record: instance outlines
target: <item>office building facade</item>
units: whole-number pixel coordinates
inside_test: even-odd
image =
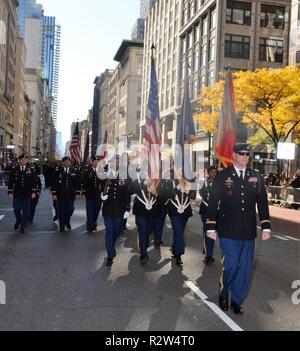
[[[290,65],[300,64],[300,0],[292,0],[291,17],[291,26],[290,45]]]

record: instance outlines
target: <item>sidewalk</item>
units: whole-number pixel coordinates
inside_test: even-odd
[[[271,222],[272,228],[272,232],[285,235],[291,236],[300,239],[300,211],[295,210],[291,209],[287,209],[274,206],[269,206],[270,212]],[[194,209],[199,209],[200,202],[199,198],[194,201],[192,201]]]
[[[271,218],[272,230],[274,232],[292,236],[300,239],[300,211],[289,209],[281,208],[274,206],[270,206],[270,214]]]

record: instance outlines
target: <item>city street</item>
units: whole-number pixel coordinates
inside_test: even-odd
[[[209,267],[204,266],[202,250],[202,227],[200,218],[196,211],[194,217],[190,220],[186,234],[186,252],[183,270],[174,264],[169,250],[172,239],[169,220],[165,229],[164,244],[160,250],[150,246],[149,251],[149,263],[145,266],[141,266],[137,246],[137,234],[133,216],[129,218],[128,230],[122,234],[117,244],[118,255],[112,268],[106,267],[105,262],[106,257],[103,220],[99,220],[98,232],[89,235],[85,230],[85,218],[84,200],[75,201],[76,210],[72,220],[72,232],[59,233],[56,225],[52,220],[51,198],[49,192],[44,189],[38,206],[34,224],[27,228],[27,232],[23,234],[13,230],[15,219],[5,188],[0,187],[0,280],[6,284],[6,305],[0,305],[0,330],[87,330],[140,331],[187,331],[272,330],[300,330],[300,305],[292,304],[292,283],[300,278],[300,238],[296,236],[284,237],[285,233],[277,233],[270,242],[257,241],[254,277],[250,296],[244,306],[245,312],[244,316],[236,316],[230,310],[225,317],[217,307],[219,278],[221,273],[220,252],[217,246],[216,263]]]

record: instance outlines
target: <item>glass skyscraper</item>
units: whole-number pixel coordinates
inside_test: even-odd
[[[25,37],[26,25],[25,27],[26,19],[27,18],[41,19],[42,30],[43,32],[41,36],[42,43],[41,44],[42,51],[40,54],[41,58],[42,78],[48,81],[48,85],[49,95],[52,101],[51,104],[51,113],[54,126],[56,126],[57,116],[57,106],[58,94],[59,74],[60,52],[60,47],[61,29],[60,25],[56,24],[56,18],[54,17],[44,16],[43,6],[36,3],[36,0],[19,0],[19,24],[22,35]]]
[[[25,19],[27,18],[31,18],[42,19],[44,14],[43,6],[40,4],[36,4],[36,0],[19,0],[18,14],[20,30],[23,37],[25,36]]]
[[[140,17],[145,19],[148,15],[152,8],[155,4],[157,0],[140,0]]]
[[[61,26],[56,24],[56,18],[54,17],[45,16],[43,23],[43,45],[42,60],[43,78],[47,80],[49,88],[49,93],[52,98],[52,102],[51,107],[52,117],[54,125],[56,126],[57,116],[57,106],[58,94],[59,74],[60,50]]]

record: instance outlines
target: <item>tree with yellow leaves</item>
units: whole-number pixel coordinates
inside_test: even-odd
[[[286,142],[291,134],[295,141],[299,140],[300,130],[300,69],[296,66],[289,66],[281,69],[269,70],[264,68],[254,71],[242,71],[234,73],[234,79],[236,99],[236,107],[237,113],[241,113],[243,117],[243,123],[257,131],[253,138],[249,139],[255,144],[271,141],[277,151],[278,142]],[[214,87],[204,88],[198,102],[198,112],[195,118],[200,124],[203,130],[207,132],[215,133],[218,127],[218,122],[220,117],[224,87],[224,81],[218,81]]]

